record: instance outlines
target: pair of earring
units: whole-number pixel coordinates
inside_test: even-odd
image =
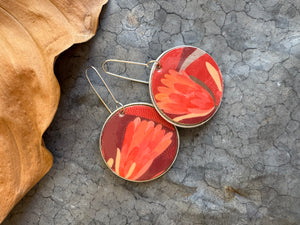
[[[162,53],[158,58],[147,63],[140,63],[128,61],[110,59],[105,61],[102,65],[103,71],[108,74],[121,78],[148,84],[152,105],[148,103],[133,103],[125,105],[118,102],[95,67],[91,66],[87,68],[85,72],[87,80],[103,104],[111,114],[106,120],[101,131],[99,143],[101,154],[107,166],[118,176],[126,180],[137,182],[143,182],[152,180],[161,176],[167,172],[175,161],[178,153],[180,140],[176,126],[186,128],[190,128],[199,126],[207,121],[215,114],[219,107],[221,102],[223,91],[223,82],[221,73],[216,63],[211,56],[199,48],[191,46],[180,46],[168,50]],[[153,63],[150,74],[149,82],[131,78],[112,73],[106,70],[105,64],[109,62],[116,62],[142,65],[148,67]],[[88,76],[88,69],[93,69],[101,79],[116,104],[116,110],[112,112],[93,86]]]

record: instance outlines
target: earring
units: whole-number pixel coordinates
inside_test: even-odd
[[[115,97],[100,74],[95,67],[91,66],[85,70],[86,78],[94,91],[106,108],[110,113],[103,126],[101,131],[99,143],[100,150],[103,160],[113,173],[126,180],[136,182],[141,182],[150,181],[159,177],[166,173],[170,168],[174,162],[177,156],[179,147],[179,135],[175,126],[169,123],[162,118],[151,104],[145,103],[133,103],[125,105],[117,101]],[[112,111],[105,102],[96,90],[89,79],[88,72],[89,69],[93,69],[102,81],[116,105],[116,110]]]
[[[109,59],[103,62],[102,67],[104,72],[117,77],[147,84],[149,84],[149,90],[152,103],[159,114],[167,121],[178,127],[189,128],[200,126],[209,120],[217,111],[221,103],[223,92],[223,81],[222,76],[217,64],[209,54],[199,48],[191,46],[178,46],[162,53],[158,58],[147,63],[143,63],[113,59]],[[127,77],[110,72],[105,69],[105,64],[109,62],[117,62],[131,64],[142,65],[148,67],[153,63],[150,73],[149,82]]]

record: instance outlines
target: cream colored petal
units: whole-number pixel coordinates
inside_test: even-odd
[[[113,165],[114,161],[111,157],[107,162],[108,167],[111,168]]]
[[[181,70],[179,71],[184,70],[194,61],[206,53],[202,50],[198,49],[196,49],[192,54],[188,56],[182,65],[180,69]]]
[[[140,169],[137,175],[136,175],[131,179],[133,180],[137,180],[143,175],[144,175],[145,172],[149,169],[153,162],[153,160],[149,160],[143,167],[143,168]]]
[[[194,118],[199,117],[205,116],[209,114],[210,113],[212,112],[210,111],[208,111],[204,113],[192,113],[180,116],[174,118],[172,119],[176,122],[182,121],[181,120]],[[214,109],[213,107],[212,111]]]
[[[120,160],[121,156],[120,150],[118,147],[117,149],[116,159],[115,166],[115,171],[118,175],[119,173]]]
[[[128,178],[131,176],[136,166],[136,163],[133,163],[130,168],[125,178],[127,179]]]
[[[209,72],[211,76],[215,82],[219,90],[222,91],[222,85],[220,77],[218,71],[208,62],[205,63],[207,69]]]

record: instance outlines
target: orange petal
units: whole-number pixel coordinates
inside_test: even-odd
[[[140,169],[145,165],[148,161],[153,159],[153,155],[151,153],[151,149],[148,147],[145,148],[141,150],[143,151],[140,151],[140,154],[137,155],[135,159],[135,161],[137,164],[136,170],[138,171]]]
[[[136,180],[143,175],[144,175],[145,172],[149,169],[153,162],[153,160],[149,160],[138,172],[134,177],[131,177],[132,180]]]
[[[169,95],[170,100],[172,100],[169,102],[174,103],[175,103],[179,106],[178,107],[180,106],[181,107],[188,105],[186,104],[189,104],[189,96],[183,94],[179,94],[173,93]]]
[[[133,163],[130,168],[126,176],[125,177],[126,179],[131,176],[136,166],[136,163]]]
[[[192,87],[192,86],[180,83],[176,83],[175,85],[174,83],[174,89],[178,91],[178,92],[183,94],[187,94],[192,93],[190,92],[196,89]]]
[[[160,93],[155,95],[155,99],[158,101],[168,101],[169,97],[169,94],[167,93]]]
[[[141,121],[140,117],[138,117],[134,120],[135,130],[137,127],[141,122]]]
[[[162,109],[165,113],[176,114],[180,114],[178,115],[182,114],[187,113],[186,109],[184,109],[183,110],[182,105],[179,105],[175,103],[176,104],[172,103],[162,103],[164,104],[157,103],[158,107]]]
[[[144,137],[144,135],[147,125],[147,121],[145,120],[143,120],[137,127],[134,133],[132,138],[132,142],[129,148],[129,151],[136,146],[137,146],[137,144],[141,142],[143,137]]]
[[[163,170],[159,172],[152,177],[153,178],[157,177],[162,174],[165,170]]]
[[[172,142],[170,138],[163,138],[152,152],[153,153],[155,158],[161,154],[168,148],[171,143]]]
[[[127,126],[124,137],[123,142],[123,146],[127,146],[125,145],[129,146],[130,146],[130,145],[132,141],[133,136],[135,129],[136,124],[132,121],[127,125]],[[122,150],[123,154],[126,154],[126,152],[123,152],[123,148],[122,146]]]
[[[172,88],[174,83],[172,80],[168,79],[161,79],[161,83],[170,88]]]
[[[148,124],[146,130],[145,129],[146,132],[150,129],[154,128],[154,122],[152,121],[148,121]]]
[[[176,122],[178,122],[185,119],[189,119],[193,118],[202,117],[208,115],[212,110],[210,111],[205,111],[201,113],[194,113],[186,114],[172,119]]]
[[[158,92],[161,93],[170,93],[170,88],[168,88],[163,86],[159,86],[161,87],[158,87]]]

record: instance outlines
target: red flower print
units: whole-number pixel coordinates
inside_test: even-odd
[[[184,119],[188,119],[192,118],[205,116],[212,112],[215,108],[215,104],[214,99],[210,93],[203,87],[199,84],[193,81],[189,75],[183,70],[180,73],[174,70],[169,70],[169,73],[164,75],[160,82],[166,86],[158,86],[158,93],[154,96],[157,101],[157,106],[165,112],[165,113],[181,115],[172,119],[177,122],[178,122]]]
[[[111,158],[107,161],[107,164],[111,169],[114,163],[114,170],[116,174],[127,179],[134,180],[138,180],[150,167],[155,159],[160,155],[168,148],[172,141],[171,140],[173,133],[171,132],[166,133],[161,124],[154,125],[156,124],[153,121],[141,120],[140,117],[136,117],[135,119],[128,124],[124,136],[122,148],[117,148],[117,151],[115,159]],[[151,178],[153,178],[164,172],[162,171]]]

